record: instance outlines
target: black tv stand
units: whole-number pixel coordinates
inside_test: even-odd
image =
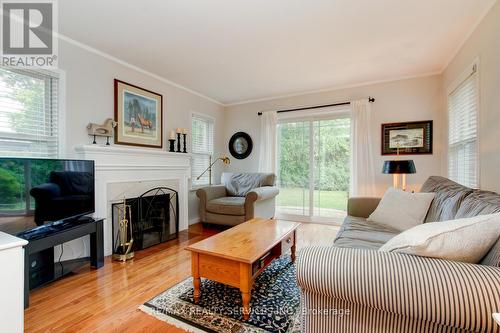
[[[42,227],[33,233],[18,236],[26,239],[30,242],[24,247],[25,251],[24,306],[26,309],[29,305],[29,291],[53,281],[69,273],[73,270],[85,264],[90,260],[90,265],[94,268],[98,269],[104,265],[103,224],[103,219],[95,219],[88,217],[84,217],[77,220],[69,220],[58,223],[54,223],[46,228]],[[86,235],[90,235],[90,258],[81,258],[54,263],[54,246],[79,238]],[[38,262],[42,263],[39,268]]]

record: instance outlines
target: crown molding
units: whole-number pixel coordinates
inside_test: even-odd
[[[469,31],[464,36],[464,37],[447,59],[442,67],[441,72],[442,74],[447,69],[450,64],[455,58],[463,47],[473,34],[484,19],[494,6],[496,4],[497,0],[492,0],[490,4],[486,7],[483,13],[479,16],[477,21],[473,24]]]
[[[313,94],[327,92],[331,92],[340,90],[353,88],[377,84],[394,82],[411,79],[433,76],[442,74],[442,71],[435,71],[431,72],[413,75],[395,77],[381,80],[368,81],[364,81],[357,83],[346,85],[342,85],[319,89],[315,90],[305,91],[281,95],[262,98],[252,99],[239,102],[229,103],[225,104],[225,108],[230,107],[247,104],[274,100],[294,97]]]
[[[437,71],[413,75],[399,76],[381,80],[365,81],[351,84],[334,86],[320,89],[297,92],[293,93],[246,100],[228,103],[224,103],[170,80],[137,66],[81,42],[75,40],[65,35],[58,33],[57,35],[59,39],[98,55],[133,70],[151,77],[167,84],[195,95],[225,108],[241,105],[293,97],[318,93],[334,91],[376,84],[386,83],[437,75],[442,75],[447,68],[460,51],[465,44],[496,3],[496,0],[492,0],[490,4],[485,9],[478,19],[455,49],[447,59],[441,69]]]
[[[138,66],[129,63],[121,59],[111,55],[107,53],[75,40],[63,34],[57,33],[57,37],[61,40],[100,56],[133,70],[151,77],[162,82],[180,89],[202,98],[219,105],[225,107],[226,105],[221,102],[196,91],[158,75],[153,73]]]

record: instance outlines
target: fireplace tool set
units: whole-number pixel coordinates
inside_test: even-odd
[[[131,210],[131,206],[126,204],[126,199],[123,199],[123,203],[118,207],[119,221],[119,228],[117,237],[118,241],[117,247],[114,252],[113,257],[114,260],[122,261],[126,261],[134,257],[133,244],[134,242],[132,230]]]

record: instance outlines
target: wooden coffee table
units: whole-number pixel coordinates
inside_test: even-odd
[[[200,285],[202,277],[241,289],[244,320],[248,320],[250,313],[251,288],[255,279],[274,259],[291,250],[291,258],[295,262],[296,236],[296,230],[300,223],[284,221],[257,219],[253,219],[185,248],[192,252],[192,271],[194,290],[194,301],[198,302],[200,295]]]

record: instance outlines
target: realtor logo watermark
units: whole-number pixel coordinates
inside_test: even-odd
[[[1,25],[1,60],[0,64],[3,66],[33,68],[33,67],[52,68],[57,67],[57,40],[56,36],[57,20],[57,13],[55,1],[48,0],[38,1],[6,0],[8,1],[1,1],[2,20]]]

